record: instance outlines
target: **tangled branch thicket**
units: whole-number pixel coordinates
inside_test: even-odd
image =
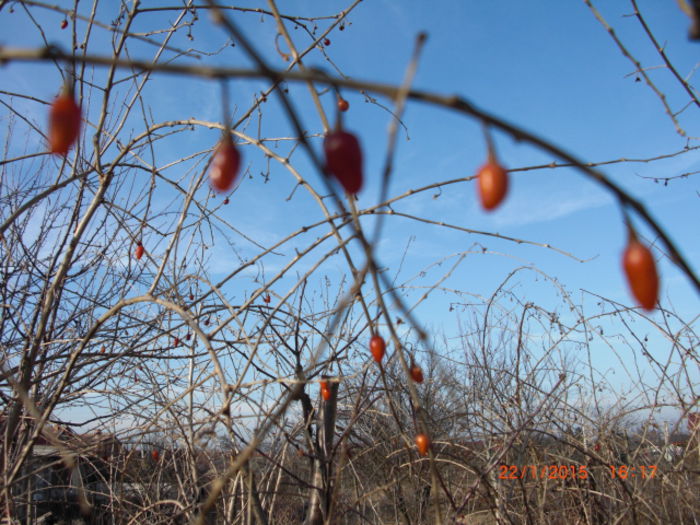
[[[550,143],[459,98],[411,90],[424,39],[420,35],[403,83],[391,86],[347,78],[333,60],[329,38],[348,29],[359,0],[332,15],[308,16],[280,12],[273,0],[264,8],[218,6],[213,0],[175,4],[77,2],[71,8],[28,1],[0,1],[0,19],[31,24],[36,34],[36,48],[0,47],[4,71],[27,62],[57,88],[50,94],[37,82],[34,91],[4,87],[0,92],[5,136],[0,185],[0,375],[2,448],[0,481],[2,518],[12,524],[82,520],[88,523],[608,523],[696,523],[700,517],[697,317],[685,319],[662,300],[653,316],[600,295],[587,307],[553,276],[530,264],[512,268],[489,297],[453,287],[452,277],[472,259],[493,255],[482,239],[529,245],[580,260],[553,245],[467,227],[417,213],[411,202],[472,181],[475,176],[449,177],[393,194],[388,188],[405,106],[415,100],[450,110],[554,156],[555,162],[511,171],[573,167],[613,194],[625,216],[646,224],[657,238],[656,251],[672,259],[694,289],[700,284],[683,252],[637,200],[597,169],[614,163],[655,162],[697,150],[685,119],[699,105],[691,77],[680,76],[666,50],[658,51],[688,103],[678,112],[591,3],[587,3],[656,94],[686,142],[678,151],[654,158],[583,162]],[[325,174],[317,147],[336,119],[336,98],[347,91],[362,97],[390,120],[379,201],[369,202],[342,195]],[[409,242],[397,267],[382,267],[380,242],[395,220],[480,238],[460,253],[440,254],[409,278],[401,268],[412,252]],[[244,156],[244,182],[267,188],[254,221],[231,214],[237,195],[215,195],[206,180],[216,133],[231,132]],[[84,116],[82,136],[67,157],[47,154],[44,118],[59,85],[73,85]],[[262,41],[249,41],[238,26],[244,22],[272,24],[276,37],[268,42],[284,67],[273,66]],[[426,327],[421,316],[438,305],[455,317],[457,335]],[[369,358],[367,344],[373,332],[387,337],[387,356],[380,367]],[[322,127],[309,126],[296,101],[308,97]],[[284,208],[286,230],[267,233],[268,217]],[[413,441],[419,432],[430,436],[430,454],[421,457]],[[638,21],[658,48],[650,23],[630,0]],[[593,355],[604,350],[618,366],[601,369]],[[409,365],[421,365],[425,382],[410,381]],[[307,57],[324,58],[329,71],[307,67]],[[154,100],[170,99],[172,109],[153,112]],[[287,123],[268,117],[275,100]],[[196,116],[186,115],[180,102],[200,107]],[[534,289],[548,301],[532,302],[526,289]],[[319,382],[328,381],[328,400],[319,396]],[[146,252],[139,261],[131,255],[140,242]],[[284,175],[294,181],[288,187],[272,183]],[[198,50],[198,34],[209,42]],[[61,30],[62,45],[51,44]]]

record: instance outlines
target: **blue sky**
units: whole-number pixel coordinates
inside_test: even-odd
[[[333,65],[354,79],[398,84],[403,77],[418,31],[429,34],[414,84],[419,89],[444,94],[456,94],[592,163],[624,158],[643,159],[676,152],[699,142],[679,136],[657,97],[644,82],[636,82],[634,69],[582,1],[566,2],[365,0],[350,14],[345,31],[332,31],[325,56],[317,49],[304,62],[334,72]],[[508,200],[496,212],[485,214],[478,205],[474,181],[448,185],[436,199],[432,190],[398,202],[394,209],[476,230],[483,230],[554,246],[588,262],[582,263],[549,250],[428,226],[400,218],[388,219],[375,253],[393,277],[409,244],[397,283],[407,280],[441,259],[486,245],[487,253],[469,255],[443,286],[470,294],[488,297],[514,267],[533,265],[557,279],[591,313],[599,295],[632,305],[619,262],[626,240],[621,215],[611,196],[572,168],[513,172]],[[390,189],[391,196],[432,183],[473,175],[486,158],[480,124],[463,115],[411,101],[403,119]],[[654,163],[622,163],[601,167],[604,173],[643,202],[673,239],[697,273],[700,244],[697,175],[660,185],[647,178],[671,177],[700,169],[700,153],[693,151]],[[299,189],[289,202],[285,200],[297,184],[288,172],[273,162],[268,183],[257,174],[268,166],[264,155],[250,146],[241,146],[250,173],[231,197],[231,205],[219,208],[220,219],[267,245],[322,217],[315,203]],[[220,86],[212,81],[157,75],[145,95],[155,121],[190,117],[217,122],[221,120]],[[344,122],[361,140],[365,157],[366,185],[360,196],[360,207],[376,203],[390,115],[380,105],[368,103],[361,94],[345,91],[350,107]],[[626,46],[644,65],[675,111],[686,105],[687,96],[661,62],[626,2],[599,2],[601,11]],[[700,57],[700,44],[687,41],[688,20],[674,2],[639,1],[640,9],[681,75],[692,75]],[[25,92],[49,101],[60,85],[53,65],[13,64],[3,67],[0,89]],[[663,305],[690,321],[699,311],[698,295],[684,275],[666,260],[659,260]],[[209,150],[218,140],[218,130],[201,129],[158,145],[158,166],[187,154]],[[559,159],[496,132],[496,149],[504,165],[513,169],[548,163]],[[446,313],[461,296],[436,291],[418,310],[425,325],[454,336],[458,313]],[[275,25],[253,14],[236,15],[237,22],[273,67],[287,65],[274,50]],[[0,44],[32,47],[42,44],[26,17],[0,13]],[[263,119],[240,131],[256,136],[290,137],[290,126],[274,96],[264,106]],[[194,30],[194,43],[180,33],[172,45],[216,51],[224,40],[222,30],[206,22]],[[304,85],[289,85],[290,96],[310,133],[322,134],[321,124]],[[348,5],[344,2],[280,1],[283,14],[335,14]],[[552,286],[524,276],[518,286],[520,297],[558,309]],[[263,81],[231,80],[228,85],[233,108],[247,109],[255,93],[267,86]],[[300,249],[327,229],[322,227],[281,250],[285,255],[264,258],[266,279],[285,264],[294,246]],[[229,245],[212,242],[208,269],[216,279],[231,270]],[[193,164],[163,171],[188,186],[209,158],[204,153]],[[237,67],[251,65],[238,45],[207,61]],[[66,45],[70,32],[59,30],[60,16],[46,12],[47,40]],[[294,152],[294,164],[321,192],[320,175],[312,172],[303,151]],[[699,136],[698,108],[690,107],[679,117],[689,136]],[[157,193],[158,206],[180,209],[183,197],[162,186]],[[19,101],[27,116],[41,126],[47,109],[35,103]],[[324,269],[336,283],[348,273],[344,261],[336,256]],[[108,39],[98,33],[91,42],[91,53],[109,54]],[[244,239],[235,240],[240,257],[250,257],[259,251]],[[257,284],[231,284],[230,293],[251,295]],[[152,58],[155,48],[146,45],[133,47],[135,57]],[[308,45],[310,37],[301,30],[290,30],[300,47]],[[617,365],[604,348],[600,348],[602,367]],[[334,115],[332,93],[321,97],[330,116]],[[154,239],[147,248],[156,255],[167,241]],[[274,290],[283,296],[296,279],[289,279]],[[446,270],[439,269],[420,285],[435,283]],[[86,105],[93,116],[99,107],[97,96]],[[205,183],[197,192],[204,201],[209,191]],[[289,151],[289,142],[282,141],[275,151]],[[149,30],[148,16],[135,29]],[[423,290],[406,289],[415,301]],[[33,145],[18,141],[12,145],[32,150]],[[141,124],[137,118],[130,122],[136,134]],[[300,272],[310,267],[319,255],[300,267]],[[104,19],[113,18],[102,3]],[[313,143],[320,153],[320,138]],[[330,22],[319,21],[320,30]]]

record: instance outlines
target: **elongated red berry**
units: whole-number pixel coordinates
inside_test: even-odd
[[[377,335],[373,335],[370,340],[370,350],[372,354],[374,359],[377,363],[381,363],[382,360],[385,354],[386,345],[384,340],[381,336]]]
[[[220,142],[212,159],[210,171],[210,181],[213,188],[220,192],[227,192],[232,188],[237,177],[240,165],[240,154],[232,141],[231,136],[227,133]]]
[[[427,455],[431,444],[429,437],[423,433],[418,433],[415,438],[415,442],[420,455],[425,456]]]
[[[488,161],[479,169],[478,176],[478,185],[481,202],[484,209],[488,211],[495,209],[503,200],[507,194],[508,186],[508,177],[506,169],[500,165],[494,156],[490,155]]]
[[[325,401],[329,401],[331,397],[331,392],[330,387],[327,380],[322,380],[320,384],[321,388],[321,394],[323,398]]]
[[[424,379],[423,373],[421,367],[413,362],[412,361],[410,368],[410,374],[413,381],[417,383],[423,383]]]
[[[649,311],[653,310],[658,300],[659,284],[659,279],[654,259],[650,250],[636,238],[634,232],[630,230],[630,237],[626,248],[623,254],[623,266],[631,292],[639,304],[645,309]]]
[[[140,243],[139,242],[136,248],[134,254],[137,260],[140,260],[142,257],[144,253],[144,248],[142,244]]]
[[[75,101],[74,96],[69,88],[55,99],[51,107],[49,118],[49,131],[48,136],[49,140],[50,150],[53,153],[65,156],[78,137],[80,132],[81,124],[81,110]]]
[[[326,135],[323,145],[326,159],[326,168],[332,175],[336,177],[347,193],[354,194],[359,192],[363,184],[362,154],[359,142],[356,137],[352,134],[342,130],[337,130]]]

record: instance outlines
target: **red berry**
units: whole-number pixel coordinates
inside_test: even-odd
[[[223,202],[224,206],[225,205],[229,204],[229,199],[227,196]]]
[[[482,206],[487,210],[492,210],[498,206],[505,197],[508,189],[508,177],[506,169],[498,163],[496,159],[490,156],[489,160],[481,167],[478,173],[478,185]]]
[[[267,304],[269,304],[271,300],[271,298],[269,294],[266,294],[263,299],[263,301]]]
[[[68,25],[68,21],[64,19],[61,23],[60,25],[61,29],[65,29]]]
[[[179,338],[177,337],[175,337],[173,342],[174,346],[179,346],[180,342]]]
[[[330,46],[331,42],[327,37],[324,41],[324,45],[326,46]]]
[[[210,174],[210,182],[214,189],[220,192],[225,192],[231,189],[236,179],[240,165],[240,155],[233,142],[230,135],[226,134],[217,147],[211,163]]]
[[[372,354],[374,359],[377,363],[381,363],[382,360],[385,354],[386,345],[384,340],[381,336],[377,335],[372,335],[370,342],[370,350]]]
[[[326,158],[326,167],[328,171],[336,177],[346,191],[351,194],[355,194],[360,191],[363,182],[362,167],[362,152],[357,138],[352,134],[342,130],[338,130],[330,133],[325,137],[323,145]]]
[[[420,433],[415,437],[415,442],[420,455],[422,456],[426,456],[430,447],[430,440],[426,434]]]
[[[331,397],[331,391],[329,386],[328,381],[324,380],[320,382],[321,390],[321,394],[323,398],[325,401],[329,401]]]
[[[623,255],[623,266],[631,292],[639,304],[645,309],[649,311],[653,310],[658,300],[659,284],[659,280],[653,256],[650,250],[644,245],[637,240],[636,235],[632,232],[626,248]]]
[[[134,254],[137,260],[140,260],[142,257],[144,253],[144,249],[142,244],[140,242],[135,249],[135,254]]]
[[[349,105],[348,101],[342,98],[338,98],[338,108],[341,112],[345,112],[349,109]]]
[[[76,103],[71,92],[65,92],[56,98],[51,107],[49,118],[49,141],[51,153],[66,155],[70,148],[79,136],[81,124],[81,109]]]
[[[410,369],[410,374],[413,381],[417,383],[422,383],[424,379],[423,374],[421,367],[414,363],[412,363]]]
[[[158,461],[160,456],[159,451],[155,449],[154,449],[151,454],[154,461]]]

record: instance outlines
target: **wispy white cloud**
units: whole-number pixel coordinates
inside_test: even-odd
[[[495,226],[521,226],[550,221],[582,211],[603,207],[614,202],[611,196],[603,192],[591,189],[582,192],[566,191],[556,191],[546,197],[524,194],[519,194],[517,199],[510,199],[498,213],[492,216]]]

